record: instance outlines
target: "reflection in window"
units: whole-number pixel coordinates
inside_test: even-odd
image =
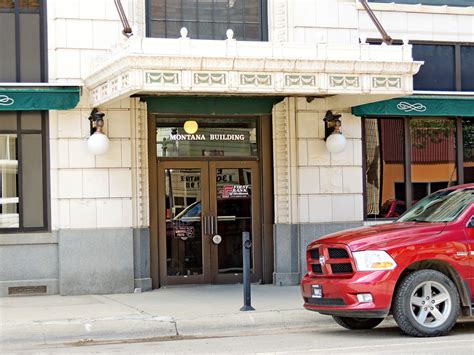
[[[167,275],[172,276],[183,276],[199,275],[203,273],[202,254],[201,221],[201,173],[200,169],[165,169],[165,192],[166,220],[166,244],[167,266]]]
[[[0,134],[0,218],[0,228],[15,228],[19,227],[19,216],[18,175],[17,137],[15,134],[14,134]]]
[[[411,173],[413,192],[413,202],[417,201],[431,193],[443,188],[457,184],[456,154],[455,141],[455,120],[440,118],[424,118],[410,119],[411,149],[412,160]]]
[[[369,217],[388,218],[398,217],[405,210],[404,181],[404,153],[403,130],[403,121],[400,119],[365,119],[365,126],[366,175],[367,205],[367,213]],[[396,188],[401,185],[403,189]]]
[[[433,192],[458,184],[457,147],[461,147],[461,142],[457,142],[456,125],[456,120],[452,118],[430,117],[408,118],[410,147],[411,155],[409,159],[404,149],[404,123],[403,119],[376,118],[365,118],[365,138],[366,188],[366,201],[367,217],[372,218],[380,218],[397,217],[406,210],[406,190],[411,186],[412,194],[412,202],[415,203]],[[462,123],[463,155],[463,173],[464,179],[460,183],[474,183],[474,118],[463,118]],[[410,171],[411,181],[405,182],[405,166],[407,161],[411,159]]]
[[[474,183],[474,118],[467,118],[463,120],[463,141],[464,171],[464,183]]]

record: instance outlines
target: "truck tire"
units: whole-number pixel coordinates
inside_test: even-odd
[[[381,323],[385,318],[358,318],[346,317],[332,316],[336,323],[347,329],[354,330],[364,330],[371,329],[375,327]]]
[[[455,324],[459,315],[460,309],[460,305],[459,296],[455,285],[448,277],[440,272],[433,270],[417,270],[403,278],[397,288],[394,296],[392,312],[395,320],[402,331],[406,334],[418,337],[426,337],[441,336],[447,334]]]

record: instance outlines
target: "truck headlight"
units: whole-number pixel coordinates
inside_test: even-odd
[[[352,252],[355,260],[357,271],[368,271],[389,270],[393,270],[397,265],[396,263],[390,255],[384,251],[362,251],[358,252]]]

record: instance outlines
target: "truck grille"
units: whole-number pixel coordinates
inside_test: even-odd
[[[348,252],[344,249],[338,248],[328,248],[329,256],[331,258],[349,258]]]
[[[352,275],[354,271],[353,264],[348,248],[344,245],[326,245],[322,244],[320,245],[316,245],[307,251],[307,256],[308,270],[310,274],[317,276],[325,276],[346,277]]]

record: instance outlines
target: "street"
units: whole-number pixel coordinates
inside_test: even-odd
[[[16,346],[6,350],[24,353],[172,353],[271,353],[284,354],[288,353],[343,354],[474,354],[474,321],[470,320],[459,322],[448,336],[435,338],[413,338],[402,335],[392,319],[384,322],[378,327],[370,331],[349,331],[339,327],[335,324],[315,330],[306,329],[281,332],[262,333],[258,335],[206,338],[174,338],[167,340],[135,342],[126,342],[86,343],[88,342],[60,345],[45,345],[33,347]]]

